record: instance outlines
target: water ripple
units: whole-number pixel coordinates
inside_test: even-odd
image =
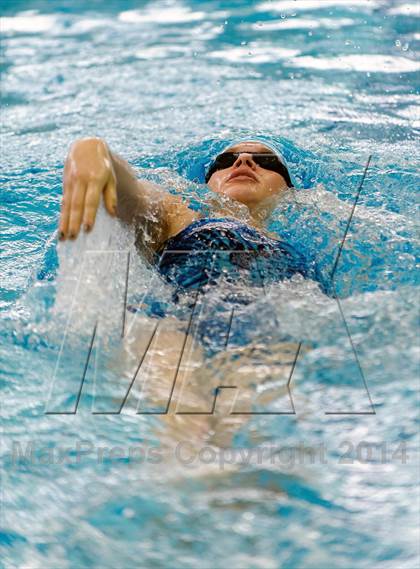
[[[191,569],[243,568],[408,567],[418,566],[417,511],[414,496],[418,473],[418,254],[418,69],[418,4],[404,0],[286,0],[260,3],[114,0],[90,3],[79,0],[27,0],[32,11],[18,11],[22,2],[7,5],[2,23],[2,170],[0,191],[2,238],[0,254],[0,383],[2,387],[2,526],[0,548],[5,567],[135,567],[140,566]],[[92,415],[94,366],[89,366],[79,412],[73,416],[46,415],[44,411],[75,288],[75,273],[86,249],[132,246],[132,236],[101,211],[94,232],[72,244],[56,245],[63,162],[70,142],[79,136],[99,135],[138,169],[140,175],[162,184],[169,192],[188,194],[194,207],[205,208],[204,165],[229,141],[258,134],[276,140],[287,158],[297,189],[284,195],[270,222],[270,228],[315,257],[327,279],[346,226],[367,157],[373,155],[337,271],[336,282],[342,309],[313,282],[300,279],[274,284],[239,316],[239,323],[253,341],[252,353],[233,350],[197,368],[203,389],[211,389],[220,369],[232,384],[251,370],[255,398],[284,411],[291,407],[278,366],[286,335],[290,345],[303,341],[292,384],[297,416],[255,416],[240,427],[230,419],[204,426],[192,418],[177,423],[134,413],[142,386],[135,386],[129,408],[121,415]],[[92,312],[104,309],[105,342],[116,348],[110,297],[118,288],[119,265],[109,272],[98,262],[89,302],[75,309],[76,321],[70,334],[66,381],[73,386],[85,364]],[[112,401],[120,396],[138,337],[132,332],[125,355],[115,359],[103,378]],[[150,285],[153,273],[133,251],[128,300],[134,303]],[[325,415],[326,411],[370,409],[360,372],[364,373],[376,410],[376,416]],[[171,292],[160,282],[152,290],[167,302]],[[17,461],[13,453],[30,453],[33,442],[33,461]],[[341,314],[345,317],[358,358],[356,362]],[[180,457],[174,457],[174,444],[181,439],[185,444]],[[147,324],[140,321],[140,338]]]

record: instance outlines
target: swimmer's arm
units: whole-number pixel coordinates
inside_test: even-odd
[[[82,225],[86,231],[90,231],[94,225],[98,208],[102,196],[109,215],[116,215],[123,221],[135,227],[137,245],[141,248],[156,250],[167,239],[185,227],[197,216],[180,197],[172,195],[160,187],[145,180],[138,180],[133,168],[124,160],[111,151],[105,141],[98,138],[86,138],[75,141],[71,146],[65,163],[63,181],[63,195],[59,231],[60,239],[76,239]]]
[[[110,152],[116,179],[117,195],[117,208],[116,213],[118,218],[135,228],[136,236],[136,245],[141,249],[149,249],[156,250],[170,237],[183,229],[187,225],[197,218],[197,214],[184,203],[180,197],[171,194],[158,185],[143,179],[138,179],[134,170],[127,162],[114,153]]]

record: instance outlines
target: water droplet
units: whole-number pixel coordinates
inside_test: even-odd
[[[255,515],[251,512],[246,512],[243,514],[243,518],[246,520],[250,521],[254,519]]]

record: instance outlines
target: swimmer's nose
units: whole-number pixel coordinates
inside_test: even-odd
[[[235,168],[241,167],[241,166],[245,165],[249,167],[254,170],[256,169],[257,165],[254,161],[252,157],[252,154],[248,153],[241,153],[238,157],[233,166]]]

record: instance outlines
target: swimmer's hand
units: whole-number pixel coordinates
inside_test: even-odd
[[[85,231],[90,231],[94,224],[101,197],[103,195],[106,209],[111,216],[116,216],[117,200],[116,177],[110,151],[106,143],[98,138],[87,138],[78,140],[72,144],[64,166],[63,187],[63,195],[59,228],[59,236],[62,241],[67,238],[75,239],[79,233],[82,223]]]
[[[135,170],[123,159],[111,151],[106,142],[98,138],[84,138],[76,141],[71,147],[65,163],[63,185],[64,190],[59,229],[60,240],[68,238],[76,239],[82,225],[87,232],[93,227],[102,194],[107,212],[134,229],[135,243],[138,249],[147,256],[160,249],[167,239],[179,232],[197,218],[198,214],[194,211],[177,195],[173,195],[162,187],[145,179],[138,179]]]

